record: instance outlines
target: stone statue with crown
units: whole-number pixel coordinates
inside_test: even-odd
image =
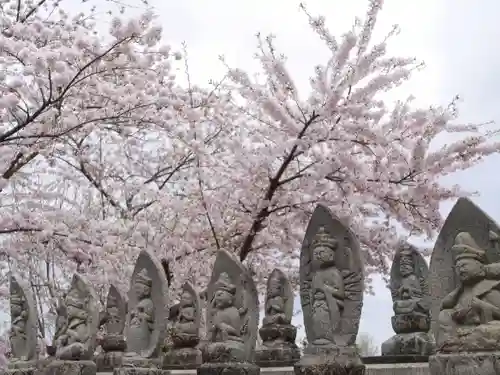
[[[153,253],[143,250],[137,259],[131,279],[128,295],[128,310],[125,328],[126,351],[122,359],[121,367],[117,365],[115,372],[135,375],[141,373],[150,374],[156,371],[160,371],[161,363],[161,346],[165,338],[168,306],[168,283],[161,262]]]
[[[203,346],[202,353],[203,364],[197,369],[198,375],[211,375],[224,373],[254,375],[258,375],[260,371],[259,367],[253,364],[258,322],[258,297],[257,290],[249,272],[232,254],[223,250],[219,250],[216,259],[210,282],[207,289],[207,295],[209,303],[207,310],[208,342]]]
[[[96,346],[97,333],[99,326],[99,316],[97,295],[89,282],[81,274],[74,274],[71,285],[63,301],[64,308],[59,309],[59,313],[62,314],[59,320],[59,331],[55,343],[55,360],[50,362],[48,366],[43,370],[45,374],[69,375],[81,373],[90,374],[95,374],[97,370],[95,362],[92,360]]]
[[[382,355],[415,355],[428,356],[434,352],[435,346],[434,338],[430,332],[430,305],[427,281],[428,275],[428,268],[424,258],[414,246],[404,242],[397,250],[393,260],[390,275],[390,288],[393,301],[394,315],[391,319],[392,326],[396,334],[382,344]]]
[[[500,263],[488,263],[486,250],[480,247],[469,232],[461,232],[456,235],[451,251],[454,257],[455,269],[458,278],[456,288],[446,295],[442,301],[438,317],[437,354],[429,358],[429,365],[431,374],[450,375],[468,373],[487,375],[499,374],[500,368],[500,352],[499,348],[500,336]]]
[[[314,211],[305,234],[300,256],[300,292],[304,323],[308,344],[301,359],[294,366],[295,375],[312,375],[341,374],[356,375],[364,373],[364,367],[355,344],[363,302],[364,281],[363,268],[359,242],[348,226],[330,212],[328,208],[319,204]]]

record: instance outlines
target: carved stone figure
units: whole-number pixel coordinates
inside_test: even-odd
[[[460,373],[471,373],[484,375],[497,374],[500,361],[500,352],[498,344],[500,337],[500,293],[499,289],[500,281],[500,252],[498,246],[499,231],[496,223],[468,199],[459,199],[446,220],[436,242],[431,260],[429,277],[431,290],[433,330],[437,344],[437,353],[429,358],[429,367],[432,375],[450,375]]]
[[[171,338],[173,343],[173,348],[165,353],[163,364],[163,369],[172,369],[179,368],[186,369],[198,367],[202,361],[201,350],[196,347],[200,341],[201,311],[201,304],[199,296],[194,287],[190,282],[185,282],[182,288],[181,297],[178,306],[178,312],[173,326]]]
[[[258,321],[258,296],[254,282],[249,272],[231,253],[221,250],[217,254],[210,282],[207,289],[207,295],[209,303],[207,311],[208,342],[202,348],[203,363],[197,370],[199,375],[209,375],[222,372],[235,373],[244,373],[250,375],[258,375],[260,371],[259,367],[251,363],[254,358]]]
[[[33,373],[37,358],[36,346],[37,342],[37,314],[36,305],[30,289],[23,284],[20,278],[15,275],[10,275],[10,299],[11,321],[11,328],[9,334],[12,356],[7,371],[8,374],[15,373],[21,369],[23,373]]]
[[[103,352],[98,355],[96,359],[98,372],[102,372],[113,371],[114,368],[121,366],[123,354],[126,348],[126,344],[124,336],[124,331],[127,313],[127,297],[113,284],[111,284],[108,293],[105,314],[103,321],[105,329],[105,333],[101,343]]]
[[[396,335],[382,344],[382,355],[418,355],[427,356],[433,353],[435,346],[433,336],[429,333],[430,327],[429,298],[427,282],[428,272],[427,264],[420,253],[412,245],[406,244],[399,248],[395,255],[391,269],[390,287],[393,303],[394,315],[391,320]]]
[[[281,367],[293,365],[300,357],[300,351],[295,343],[297,328],[291,324],[293,312],[293,301],[294,297],[292,288],[290,282],[284,273],[278,269],[274,269],[268,278],[265,308],[265,316],[263,320],[263,324],[259,331],[261,337],[263,342],[263,347],[256,352],[256,362],[261,367]]]
[[[99,325],[99,315],[97,302],[98,300],[95,291],[82,275],[74,274],[71,285],[64,299],[64,306],[58,310],[63,316],[58,316],[58,335],[55,341],[55,356],[57,360],[51,362],[45,370],[46,374],[61,374],[71,370],[91,374],[96,372],[96,365],[92,360],[93,355],[96,347],[96,338]]]
[[[308,345],[301,360],[294,366],[296,375],[336,373],[341,370],[343,374],[363,374],[364,368],[355,346],[363,301],[364,278],[359,243],[352,232],[324,206],[317,205],[308,226],[301,251],[300,266],[300,282],[301,300]]]
[[[147,373],[151,367],[159,368],[161,364],[160,351],[166,332],[166,320],[168,313],[168,285],[163,268],[159,260],[151,253],[147,251],[141,251],[135,265],[128,296],[128,311],[125,332],[127,351],[123,358],[123,366],[120,371],[129,371],[132,367],[136,373],[142,371]]]

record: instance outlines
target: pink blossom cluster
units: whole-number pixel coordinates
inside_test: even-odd
[[[409,233],[433,236],[442,223],[438,208],[442,201],[468,194],[457,187],[445,187],[440,177],[472,167],[487,156],[498,152],[500,145],[479,125],[457,126],[455,103],[447,107],[415,108],[410,97],[392,105],[380,96],[407,81],[418,64],[414,58],[387,56],[387,39],[375,43],[371,38],[383,0],[370,0],[365,20],[337,39],[329,32],[324,17],[313,17],[303,8],[311,26],[330,51],[330,59],[313,70],[310,93],[299,92],[284,58],[276,50],[272,38],[259,38],[256,57],[262,69],[259,76],[228,66],[226,80],[202,87],[191,82],[182,86],[174,74],[177,65],[189,79],[187,55],[162,44],[161,30],[152,11],[133,18],[110,15],[108,32],[99,32],[94,13],[71,15],[61,1],[45,2],[39,10],[35,1],[1,0],[0,27],[0,237],[2,241],[0,280],[6,286],[6,271],[15,269],[31,281],[44,325],[53,318],[57,300],[73,272],[85,272],[103,297],[110,280],[126,288],[135,258],[141,249],[149,249],[168,261],[174,275],[172,291],[191,275],[204,286],[218,248],[233,250],[255,273],[255,278],[261,282],[277,264],[296,279],[300,244],[310,215],[316,203],[324,203],[351,226],[362,244],[367,274],[384,272],[399,240]],[[437,135],[463,132],[462,138],[435,151],[428,148]]]

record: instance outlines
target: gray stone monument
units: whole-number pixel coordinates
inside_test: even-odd
[[[432,316],[437,346],[437,353],[429,358],[429,366],[432,375],[447,375],[468,374],[491,375],[500,373],[500,270],[497,225],[469,200],[459,200],[448,217],[435,245],[430,267],[431,296],[441,303],[433,307]]]
[[[350,230],[324,206],[318,204],[308,225],[301,251],[300,262],[300,292],[306,335],[308,344],[300,361],[294,365],[295,375],[363,375],[365,368],[358,354],[355,344],[363,302],[364,282],[363,267],[358,240]]]
[[[201,315],[201,302],[199,296],[194,287],[190,282],[185,282],[182,288],[181,296],[175,321],[172,328],[171,340],[174,346],[163,355],[163,369],[193,369],[198,367],[202,362],[202,356],[201,351],[197,346],[200,341]]]
[[[396,355],[412,355],[429,356],[435,351],[435,342],[430,330],[430,300],[427,281],[428,275],[428,267],[422,255],[411,244],[404,244],[398,249],[393,260],[390,275],[390,287],[393,304],[394,316],[390,319],[396,335],[384,342],[381,349],[383,356]]]
[[[198,375],[216,375],[220,374],[241,375],[260,375],[260,368],[253,364],[259,318],[258,297],[256,287],[250,273],[239,261],[234,255],[223,250],[219,250],[217,255],[212,274],[207,290],[208,305],[206,313],[206,319],[208,330],[208,341],[202,348],[203,363],[197,370]]]
[[[99,325],[98,299],[93,288],[82,275],[76,274],[73,277],[70,288],[66,295],[62,303],[64,307],[60,307],[58,318],[56,322],[58,331],[54,344],[55,354],[55,359],[46,366],[43,371],[45,375],[78,375],[82,374],[89,375],[96,374],[96,364],[92,360],[96,345],[96,338]]]
[[[36,347],[37,345],[37,333],[38,321],[36,305],[30,289],[23,283],[20,277],[13,274],[10,277],[10,299],[11,321],[11,328],[9,334],[12,356],[7,369],[6,374],[25,374],[30,375],[34,373],[36,367],[37,357]]]
[[[263,320],[263,324],[259,331],[263,343],[263,347],[256,351],[256,363],[261,367],[278,367],[293,366],[300,358],[300,351],[295,342],[297,332],[297,328],[291,324],[293,313],[293,306],[294,296],[292,287],[290,282],[284,273],[278,269],[274,269],[270,275],[267,282],[267,290],[265,306],[265,316]]]
[[[135,265],[128,295],[128,310],[125,334],[127,350],[123,357],[122,366],[114,369],[115,375],[125,374],[130,375],[145,374],[149,375],[162,373],[160,356],[161,346],[165,338],[166,330],[166,323],[168,312],[168,285],[163,268],[159,260],[151,253],[147,251],[141,251]]]
[[[126,344],[124,336],[124,330],[126,321],[128,301],[126,295],[119,290],[114,284],[111,284],[108,293],[104,320],[105,334],[101,342],[102,352],[97,356],[96,360],[98,372],[109,372],[122,365],[123,354],[126,349]]]

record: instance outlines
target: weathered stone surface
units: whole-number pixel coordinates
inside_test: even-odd
[[[403,363],[410,364],[423,363],[428,364],[429,356],[415,355],[387,355],[385,356],[376,356],[362,357],[363,363],[368,367],[375,364],[394,364]]]
[[[383,364],[379,364],[367,366],[365,374],[368,375],[430,375],[429,371],[428,362],[422,363],[401,363]]]
[[[59,309],[56,325],[61,324],[55,343],[55,357],[63,361],[57,361],[61,366],[80,371],[91,371],[89,366],[80,367],[76,365],[70,365],[70,361],[83,361],[90,360],[93,356],[96,346],[96,339],[99,326],[99,321],[98,300],[95,291],[85,277],[79,274],[74,274],[70,288],[63,301],[64,308]]]
[[[179,348],[165,352],[163,358],[162,369],[197,369],[202,362],[202,353],[200,349],[196,348],[188,347],[183,348]]]
[[[439,341],[438,328],[438,319],[441,303],[445,296],[449,294],[458,284],[458,276],[455,271],[454,266],[454,257],[451,250],[458,232],[469,232],[479,247],[486,250],[487,263],[496,262],[500,260],[500,253],[497,249],[496,244],[496,240],[491,236],[491,232],[496,233],[500,233],[498,226],[493,220],[471,201],[466,198],[460,198],[456,203],[447,218],[440,232],[435,244],[432,255],[429,270],[429,285],[431,300],[431,315],[432,321],[431,328],[437,342]]]
[[[124,336],[121,334],[106,334],[101,341],[101,345],[102,349],[106,352],[113,352],[117,351],[121,352],[125,351],[126,347],[126,342]]]
[[[85,360],[79,361],[54,360],[47,364],[47,365],[44,369],[44,375],[94,375],[97,373],[97,369],[96,364],[92,361]]]
[[[127,349],[126,357],[133,357],[137,356],[145,358],[150,358],[158,356],[166,333],[166,321],[168,309],[168,285],[164,271],[160,262],[153,254],[147,251],[141,251],[137,260],[132,277],[128,297],[129,303],[128,307],[127,322],[125,330]],[[125,362],[129,359],[125,358]]]
[[[428,332],[430,329],[430,324],[431,320],[429,315],[411,314],[399,314],[391,317],[391,321],[392,327],[396,333]]]
[[[124,355],[123,351],[110,351],[108,352],[102,352],[97,355],[95,359],[97,367],[97,372],[112,372],[114,368],[122,367],[123,363],[123,355]]]
[[[256,351],[256,362],[259,366],[264,367],[286,366],[293,365],[300,357],[300,352],[295,342],[297,331],[296,327],[291,324],[293,312],[293,290],[291,284],[285,274],[280,269],[274,269],[268,278],[265,308],[265,316],[263,320],[263,326],[260,328],[259,333],[263,341],[263,345],[260,349]]]
[[[398,355],[415,355],[428,356],[434,353],[435,349],[435,342],[431,332],[414,332],[412,333],[408,333],[398,334],[392,337],[383,343],[381,347],[382,356],[391,355],[391,356]]]
[[[260,368],[254,364],[250,363],[236,362],[229,362],[227,363],[205,363],[200,366],[197,370],[197,375],[260,375]]]
[[[115,336],[123,335],[125,327],[127,315],[128,306],[127,305],[128,303],[127,296],[119,290],[117,286],[111,283],[108,293],[106,304],[106,317],[105,328],[107,335]]]
[[[8,368],[4,370],[5,375],[32,375],[36,373],[37,362],[39,362],[35,360],[29,361],[23,361],[17,360],[19,361],[9,361]]]
[[[455,268],[459,276],[459,280],[454,290],[444,297],[441,304],[438,319],[438,351],[442,352],[485,351],[496,351],[500,340],[500,263],[487,264],[486,251],[478,246],[469,232],[460,232],[456,237],[451,249],[454,255]],[[491,233],[493,238],[497,238],[496,233]]]
[[[355,347],[329,348],[324,348],[311,346],[307,348],[305,353],[301,360],[294,365],[294,369],[295,375],[363,375],[365,372],[365,366],[359,356]]]
[[[429,369],[431,375],[496,375],[500,374],[500,352],[464,353],[444,354],[437,354],[429,358]]]
[[[294,370],[297,375],[342,374],[364,374],[364,367],[355,346],[363,302],[364,278],[359,242],[350,230],[324,206],[317,205],[307,228],[301,251],[300,262],[300,286],[301,302],[308,345],[302,358],[294,365]]]
[[[30,288],[26,286],[20,277],[13,274],[10,277],[10,298],[11,320],[11,328],[9,334],[12,356],[11,361],[31,361],[36,359],[37,333],[37,327],[38,321],[36,304]]]
[[[310,345],[330,345],[345,346],[354,345],[358,330],[363,301],[364,277],[359,242],[351,231],[324,206],[318,205],[313,214],[309,223],[302,246],[300,260],[300,287],[301,301],[306,335]]]
[[[113,372],[113,375],[169,375],[170,371],[157,368],[131,368],[133,367],[126,368],[123,367],[119,368],[115,368]]]
[[[212,274],[207,290],[207,296],[210,303],[207,308],[208,341],[202,348],[203,362],[221,363],[238,362],[249,362],[253,360],[256,341],[259,314],[257,289],[249,271],[244,267],[234,255],[221,249],[217,254]],[[216,365],[213,369],[220,369]]]

